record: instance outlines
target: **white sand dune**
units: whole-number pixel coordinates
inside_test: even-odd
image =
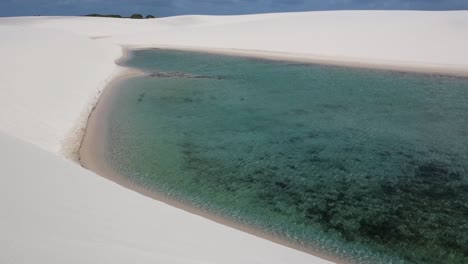
[[[114,63],[122,54],[121,46],[146,47],[166,47],[334,63],[468,75],[468,11],[443,12],[376,11],[343,11],[339,12],[313,12],[220,17],[208,16],[186,16],[142,21],[121,19],[72,17],[32,17],[0,19],[0,177],[0,203],[2,211],[0,222],[0,263],[272,263],[328,263],[319,258],[275,244],[160,203],[123,188],[79,167],[63,157],[75,150],[89,114],[101,91],[110,80],[124,70]]]

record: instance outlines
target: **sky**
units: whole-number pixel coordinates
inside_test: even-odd
[[[468,10],[468,0],[0,0],[0,16],[60,15],[81,15],[93,13],[129,15],[135,13],[139,13],[144,15],[151,14],[157,17],[190,14],[200,14],[223,15],[258,13],[324,10],[350,10],[363,9],[367,10],[382,9],[437,10]]]

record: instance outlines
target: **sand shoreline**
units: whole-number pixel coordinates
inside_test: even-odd
[[[347,57],[341,57],[323,56],[312,54],[306,54],[287,52],[280,52],[256,50],[240,49],[209,48],[185,46],[163,45],[141,45],[135,46],[127,45],[122,47],[127,53],[138,50],[149,50],[153,49],[170,50],[192,52],[204,53],[238,57],[269,60],[310,64],[363,69],[388,71],[400,73],[416,73],[432,75],[437,75],[459,77],[468,77],[468,68],[454,65],[432,64],[413,62],[409,62],[363,59]]]
[[[88,120],[78,153],[78,161],[81,166],[121,186],[145,196],[185,211],[202,217],[215,222],[247,233],[296,250],[339,264],[344,264],[348,263],[346,260],[322,253],[309,247],[305,247],[261,230],[256,229],[247,225],[239,223],[222,216],[211,213],[160,193],[148,189],[131,181],[126,177],[113,170],[107,163],[105,159],[105,140],[107,129],[104,121],[107,117],[114,97],[119,85],[123,82],[134,77],[144,76],[146,73],[140,70],[132,68],[126,68],[123,72],[106,85],[97,102],[89,116]],[[115,63],[122,64],[131,57],[132,49],[124,48],[122,58],[118,59]]]

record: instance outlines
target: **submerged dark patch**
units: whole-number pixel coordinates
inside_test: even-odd
[[[328,232],[338,232],[346,241],[364,243],[373,243],[373,247],[383,250],[391,248],[412,263],[440,263],[443,259],[452,261],[447,263],[463,263],[466,259],[466,253],[468,249],[468,226],[466,222],[468,218],[468,199],[466,175],[461,176],[460,171],[453,171],[445,165],[436,162],[414,161],[417,165],[403,170],[405,174],[397,175],[392,181],[382,180],[381,182],[367,181],[358,182],[344,174],[333,179],[317,180],[313,182],[302,183],[296,179],[308,176],[308,166],[291,170],[291,164],[284,167],[258,167],[240,177],[235,176],[239,171],[228,170],[221,160],[206,160],[202,151],[186,153],[186,159],[190,168],[197,177],[198,183],[216,188],[216,185],[229,183],[226,187],[232,192],[244,192],[244,188],[253,188],[256,192],[251,194],[251,202],[278,214],[288,216],[291,221],[299,225],[320,224],[322,228]],[[341,164],[331,163],[328,168],[348,172]],[[276,164],[287,164],[286,160],[272,160]],[[425,253],[420,255],[414,255],[415,250]],[[387,152],[386,157],[390,159],[393,154]],[[308,155],[307,151],[299,156]]]

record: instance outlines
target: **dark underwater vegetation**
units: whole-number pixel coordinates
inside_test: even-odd
[[[142,185],[213,213],[262,230],[290,241],[359,263],[468,263],[468,79],[436,75],[404,73],[271,61],[176,51],[149,50],[135,52],[127,65],[148,71],[146,76],[127,80],[119,86],[109,122],[107,160],[116,171]]]

